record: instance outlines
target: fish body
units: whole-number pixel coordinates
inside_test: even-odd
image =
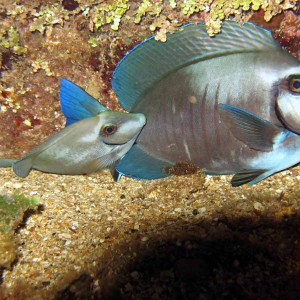
[[[63,111],[67,118],[67,127],[52,136],[18,160],[4,159],[0,159],[0,167],[12,167],[16,175],[22,177],[26,177],[32,169],[50,173],[75,175],[76,174],[87,174],[97,172],[109,167],[121,158],[131,147],[145,123],[145,117],[141,114],[117,112],[109,111],[100,105],[98,102],[75,85],[64,79],[61,83],[61,99]],[[81,100],[85,104],[83,107]]]
[[[253,184],[279,171],[299,163],[300,131],[300,66],[299,61],[283,50],[267,31],[248,23],[241,27],[233,22],[226,22],[222,33],[213,38],[207,37],[203,24],[189,25],[180,32],[170,36],[165,44],[149,39],[132,50],[118,65],[113,75],[113,86],[123,107],[131,112],[144,113],[148,122],[141,132],[136,143],[116,167],[121,174],[141,179],[152,179],[168,176],[168,168],[182,162],[191,163],[201,168],[208,174],[237,174],[233,179],[233,186],[245,183]]]

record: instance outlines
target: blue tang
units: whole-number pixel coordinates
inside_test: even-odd
[[[139,113],[129,113],[109,111],[96,100],[85,92],[80,88],[66,79],[61,79],[60,93],[61,107],[63,112],[67,119],[66,127],[49,138],[26,154],[18,160],[12,159],[0,159],[0,167],[12,167],[16,175],[20,177],[26,177],[32,169],[50,173],[75,175],[76,174],[87,174],[101,171],[114,165],[118,160],[124,156],[134,143],[141,129],[144,125],[146,121],[144,115]]]
[[[170,175],[175,167],[182,164],[191,164],[200,168],[208,174],[235,174],[231,180],[233,187],[245,184],[252,185],[277,172],[298,164],[300,159],[300,65],[298,60],[282,49],[269,32],[250,23],[246,23],[242,26],[232,21],[226,21],[222,28],[222,32],[214,37],[209,37],[203,23],[186,25],[181,31],[168,36],[167,41],[163,43],[151,38],[138,45],[125,56],[117,66],[113,74],[112,85],[122,106],[131,113],[141,113],[146,116],[147,122],[133,146],[115,167],[119,174],[139,179],[149,179],[162,178]]]

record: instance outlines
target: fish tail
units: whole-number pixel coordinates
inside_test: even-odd
[[[25,158],[22,158],[14,163],[13,166],[13,170],[16,175],[23,178],[27,177],[30,172],[32,168],[32,159],[33,161],[32,155],[29,156]]]
[[[0,168],[7,168],[12,167],[12,165],[18,160],[12,159],[0,159]]]

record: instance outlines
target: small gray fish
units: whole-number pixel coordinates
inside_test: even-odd
[[[269,32],[250,23],[241,26],[233,21],[224,22],[221,33],[212,38],[207,35],[204,24],[191,24],[184,27],[182,31],[169,35],[165,43],[158,42],[153,38],[144,41],[123,58],[114,71],[112,85],[122,106],[128,111],[143,113],[147,119],[147,123],[141,132],[135,144],[119,163],[116,168],[120,175],[141,179],[153,179],[169,176],[169,170],[181,163],[192,164],[203,169],[207,174],[236,174],[231,182],[235,186],[247,183],[252,185],[275,173],[300,163],[300,65],[298,60],[282,49]]]
[[[108,111],[93,98],[78,87],[67,80],[63,79],[61,82],[61,103],[62,109],[67,118],[67,127],[52,136],[18,160],[6,159],[0,159],[0,167],[12,167],[16,175],[22,177],[26,177],[33,168],[44,172],[60,174],[87,174],[97,172],[109,167],[118,161],[132,146],[145,123],[145,115],[138,113],[128,113]]]

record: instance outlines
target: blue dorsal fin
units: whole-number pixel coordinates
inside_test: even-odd
[[[112,77],[112,86],[118,98],[124,109],[130,111],[143,94],[147,90],[166,75],[173,71],[196,62],[225,55],[248,52],[264,51],[268,51],[281,48],[277,42],[272,38],[271,33],[250,23],[246,23],[242,26],[233,21],[228,21],[223,23],[222,32],[213,37],[208,36],[204,23],[186,25],[179,31],[174,34],[168,34],[166,42],[156,41],[153,37],[146,40],[134,48],[120,61],[115,70]]]
[[[66,127],[77,121],[97,115],[102,111],[109,110],[105,106],[101,105],[98,101],[87,93],[82,89],[70,81],[66,79],[62,78],[60,81],[60,97],[61,109],[63,113],[67,120]]]
[[[174,164],[170,162],[161,160],[154,157],[150,155],[143,151],[141,147],[135,144],[129,151],[120,161],[116,166],[116,170],[119,174],[118,175],[118,180],[121,175],[138,179],[143,179],[148,180],[162,178],[166,177],[170,175],[165,171],[167,167],[172,167]]]
[[[221,119],[233,135],[239,140],[248,145],[251,149],[268,152],[273,150],[273,147],[279,144],[290,135],[289,131],[285,130],[285,129],[275,125],[268,121],[252,113],[240,108],[233,106],[225,104],[219,104],[219,112]]]

